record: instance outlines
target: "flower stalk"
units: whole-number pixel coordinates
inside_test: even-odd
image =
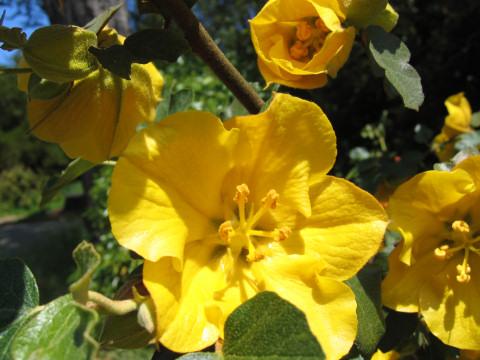
[[[214,72],[217,76],[229,89],[251,114],[258,114],[265,103],[235,67],[230,62],[216,44],[191,10],[183,0],[153,0],[154,4],[165,7],[182,30],[193,52],[203,60]]]

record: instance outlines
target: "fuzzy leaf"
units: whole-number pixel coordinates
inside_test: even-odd
[[[121,4],[108,8],[106,11],[97,16],[84,26],[85,29],[94,32],[98,35],[101,31],[107,24],[115,14],[124,4],[122,2]]]
[[[357,303],[358,331],[355,343],[361,355],[366,358],[370,358],[375,353],[377,344],[385,331],[385,325],[382,311],[381,298],[381,268],[367,264],[356,276],[344,282],[351,288],[355,295]]]
[[[4,50],[10,51],[21,48],[26,45],[26,35],[21,28],[16,27],[10,28],[0,25],[0,42],[3,42],[3,44],[0,48]]]
[[[66,295],[48,303],[41,312],[20,329],[15,338],[12,348],[12,355],[14,359],[59,360],[67,359],[86,360],[93,359],[98,347],[92,338],[88,335],[96,320],[94,315],[88,312],[83,311],[72,304],[72,295]]]
[[[410,60],[410,52],[404,43],[397,37],[387,32],[379,26],[370,26],[365,30],[370,39],[369,50],[373,58],[378,65],[385,70],[385,74],[386,78],[402,98],[405,106],[411,109],[418,110],[424,99],[420,77],[416,70],[407,62]]]

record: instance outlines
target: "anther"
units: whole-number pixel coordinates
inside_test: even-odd
[[[442,260],[448,259],[452,257],[454,253],[448,252],[449,248],[450,248],[449,245],[443,245],[434,250],[434,254],[437,259]]]
[[[271,189],[267,194],[267,196],[263,199],[262,200],[262,205],[267,208],[274,209],[276,208],[276,203],[279,197],[279,195],[275,190]]]
[[[307,56],[309,52],[308,48],[304,47],[302,42],[298,40],[294,43],[294,45],[290,47],[289,51],[290,55],[293,59],[298,60],[303,58]]]
[[[223,223],[222,223],[219,228],[219,234],[220,238],[226,242],[228,244],[230,241],[230,234],[233,230],[234,232],[233,226],[231,221],[227,221]]]
[[[305,20],[297,25],[296,34],[298,40],[304,41],[308,40],[312,36],[311,27]]]
[[[454,232],[461,233],[466,233],[470,232],[470,230],[469,226],[465,221],[461,220],[457,220],[452,223],[452,228]]]
[[[283,241],[288,238],[292,231],[291,230],[288,226],[285,226],[280,229],[276,229],[274,230],[275,234],[274,237],[274,241],[278,241],[277,242]]]
[[[233,199],[236,203],[238,203],[242,201],[245,203],[249,202],[248,201],[249,189],[247,185],[246,184],[242,184],[237,186],[236,187],[236,193]]]

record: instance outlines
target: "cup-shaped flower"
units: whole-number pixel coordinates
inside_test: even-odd
[[[454,154],[454,141],[451,141],[454,137],[464,133],[474,132],[470,124],[472,113],[472,111],[469,103],[463,92],[461,92],[447,98],[444,104],[447,108],[449,114],[445,118],[445,123],[442,128],[441,133],[436,136],[431,147],[434,149],[439,160],[443,162],[450,160]]]
[[[273,83],[277,83],[291,87],[309,89],[324,86],[327,82],[327,74],[332,77],[336,77],[338,69],[347,61],[354,41],[355,29],[352,25],[345,29],[342,24],[346,17],[346,10],[341,0],[326,1],[320,0],[270,0],[254,19],[250,21],[251,38],[258,56],[258,63],[259,69],[268,86]]]
[[[380,204],[370,195],[347,181],[326,175],[333,165],[336,155],[336,138],[329,120],[317,105],[288,95],[276,94],[269,108],[262,114],[232,118],[223,123],[212,114],[196,111],[177,113],[147,127],[135,136],[120,157],[113,173],[108,205],[113,234],[119,243],[145,257],[143,278],[156,306],[158,340],[165,346],[177,352],[196,351],[214,343],[223,333],[225,319],[237,306],[264,290],[274,291],[306,313],[307,320],[329,359],[336,359],[348,352],[355,338],[357,324],[355,299],[351,290],[341,281],[352,277],[379,248],[386,225],[386,215]]]
[[[71,88],[61,95],[49,100],[29,99],[27,107],[30,129],[36,136],[45,141],[58,143],[69,157],[74,158],[79,157],[94,162],[101,162],[121,153],[135,133],[138,124],[152,122],[155,116],[156,105],[161,99],[161,89],[163,85],[163,78],[152,64],[143,65],[133,64],[132,69],[131,80],[125,80],[115,75],[101,66],[83,79],[73,82]],[[100,47],[123,43],[124,38],[120,36],[112,29],[103,29],[98,38]],[[18,80],[20,89],[27,92],[28,75],[19,75]]]
[[[388,227],[403,234],[403,239],[389,257],[389,272],[382,284],[382,295],[384,304],[392,309],[403,312],[420,312],[432,333],[445,343],[463,349],[480,350],[480,311],[478,304],[480,297],[480,156],[472,156],[459,164],[451,171],[429,171],[417,175],[399,187],[391,198],[387,210],[391,223]]]

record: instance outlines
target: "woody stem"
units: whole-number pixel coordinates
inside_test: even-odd
[[[190,9],[183,0],[152,0],[155,5],[166,8],[171,16],[182,30],[193,52],[203,60],[214,72],[217,76],[229,89],[234,95],[245,107],[250,113],[255,114],[259,112],[265,103],[234,66],[230,62],[225,56]]]

